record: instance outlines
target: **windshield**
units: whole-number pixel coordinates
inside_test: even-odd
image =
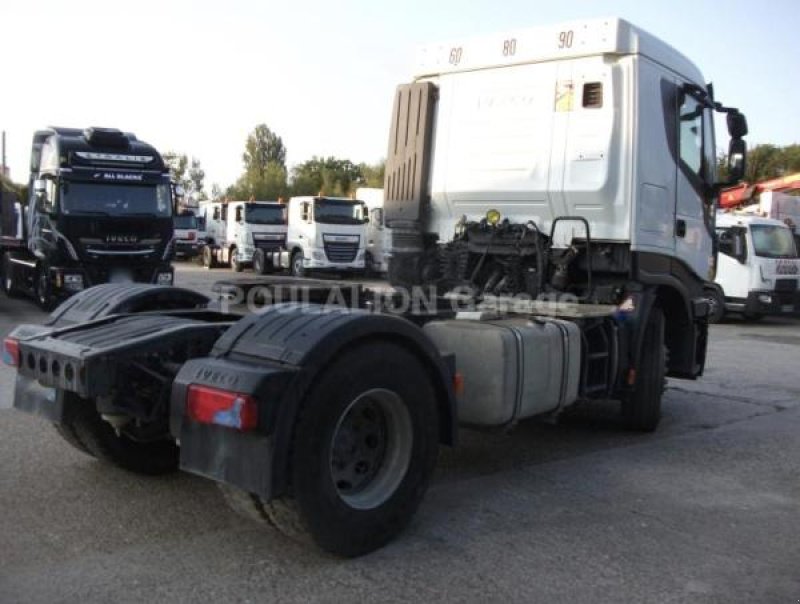
[[[339,224],[363,224],[366,219],[366,215],[365,204],[360,201],[338,200],[326,199],[316,199],[314,207],[314,218],[318,223]]]
[[[272,205],[247,204],[245,207],[245,222],[252,224],[286,224],[286,207],[278,204]]]
[[[64,182],[62,186],[61,209],[64,214],[90,214],[114,216],[146,216],[167,217],[171,215],[171,199],[169,184],[134,185],[69,182]]]
[[[178,216],[174,217],[173,222],[174,228],[179,229],[198,229],[198,222],[196,217],[192,215],[185,215],[183,216]]]
[[[751,228],[755,252],[756,256],[774,258],[797,258],[797,253],[793,235],[789,228],[784,226],[768,225],[752,225]]]

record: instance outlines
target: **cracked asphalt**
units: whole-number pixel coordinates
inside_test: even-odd
[[[735,319],[712,328],[706,377],[696,382],[670,380],[664,401],[664,419],[655,435],[625,433],[599,405],[560,425],[524,422],[509,434],[463,431],[458,449],[442,449],[435,481],[409,529],[388,547],[361,559],[342,561],[300,546],[230,513],[212,482],[184,474],[153,479],[132,475],[84,456],[61,441],[50,425],[10,409],[14,374],[0,367],[0,602],[249,602],[443,601],[476,602],[799,602],[800,594],[800,320],[771,318],[752,325]],[[0,297],[0,335],[20,322],[39,322],[44,316],[28,301]],[[214,280],[233,274],[180,266],[177,283],[207,291]]]

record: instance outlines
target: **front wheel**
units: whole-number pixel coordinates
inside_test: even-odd
[[[306,273],[306,270],[303,263],[304,257],[302,251],[297,251],[292,255],[291,264],[291,272],[292,276],[299,277],[304,277]]]
[[[243,263],[239,259],[238,254],[238,249],[234,247],[230,251],[230,263],[231,269],[235,272],[242,272],[244,267]]]
[[[438,451],[438,416],[436,393],[424,366],[417,357],[399,345],[387,343],[370,343],[358,347],[343,355],[324,372],[300,410],[294,433],[291,461],[291,496],[267,502],[245,495],[239,496],[237,509],[249,508],[251,517],[264,518],[288,536],[304,542],[312,541],[328,552],[346,557],[363,555],[385,545],[405,527],[420,504],[432,475]]]
[[[722,321],[725,315],[725,302],[724,297],[720,291],[715,289],[709,289],[706,293],[711,306],[708,318],[708,322],[712,324],[716,324]]]
[[[13,269],[10,255],[7,251],[2,258],[2,288],[5,294],[10,297],[15,297],[18,293],[13,277]]]
[[[52,287],[50,279],[49,270],[46,265],[41,265],[36,272],[35,281],[35,291],[36,299],[39,305],[44,311],[51,311],[54,305],[54,300],[52,292]]]
[[[213,249],[209,246],[204,246],[202,253],[202,263],[205,268],[211,269],[216,267],[216,258]]]
[[[651,432],[656,429],[661,417],[661,404],[666,381],[666,353],[664,333],[665,322],[663,312],[660,308],[656,307],[651,310],[646,327],[636,374],[634,389],[626,397],[622,404],[622,416],[629,428],[638,431]]]

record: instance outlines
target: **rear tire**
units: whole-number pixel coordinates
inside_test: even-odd
[[[663,312],[660,308],[656,307],[650,311],[637,370],[635,388],[622,403],[622,416],[627,426],[634,431],[651,432],[656,429],[661,417],[661,404],[666,382],[666,362],[667,356],[664,337],[665,322]]]
[[[91,401],[84,400],[74,394],[64,392],[57,395],[68,398],[63,403],[69,408],[63,424],[57,426],[58,433],[73,447],[98,459],[138,474],[149,475],[160,475],[177,471],[179,449],[172,440],[163,440],[147,442],[137,442],[126,436],[124,432],[118,435],[109,423],[102,419]]]
[[[235,507],[247,516],[273,525],[290,538],[305,543],[313,542],[333,555],[348,557],[363,555],[385,545],[407,525],[423,498],[435,466],[438,448],[438,412],[435,392],[424,366],[413,354],[396,344],[370,342],[344,354],[325,371],[304,403],[295,426],[291,456],[291,495],[265,503],[255,496],[238,494]]]

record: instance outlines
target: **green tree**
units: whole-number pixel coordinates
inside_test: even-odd
[[[359,164],[363,180],[363,186],[374,188],[383,188],[385,175],[385,160],[382,160],[375,164],[369,164],[363,163]]]
[[[356,187],[365,184],[361,166],[354,164],[349,160],[332,157],[324,158],[315,156],[309,160],[294,167],[292,173],[292,194],[297,195],[313,195],[321,192],[327,195],[336,196],[349,196]]]
[[[186,154],[182,154],[174,151],[168,151],[162,156],[165,163],[169,168],[172,181],[176,184],[181,186],[188,191],[191,185],[187,172],[189,164],[188,158]]]
[[[206,200],[208,197],[205,192],[204,187],[205,172],[202,168],[199,160],[193,157],[191,161],[191,166],[188,171],[188,179],[190,182],[191,192],[195,194],[198,200]]]
[[[264,173],[270,163],[275,163],[285,169],[286,155],[286,148],[281,138],[262,123],[256,126],[247,138],[243,160],[246,173],[259,174]]]
[[[754,183],[782,176],[800,171],[800,144],[794,144],[782,147],[771,144],[761,144],[748,150],[746,170],[744,180],[750,183]],[[718,158],[718,165],[720,169],[720,175],[724,177],[727,172],[726,167],[727,157],[723,152]]]

